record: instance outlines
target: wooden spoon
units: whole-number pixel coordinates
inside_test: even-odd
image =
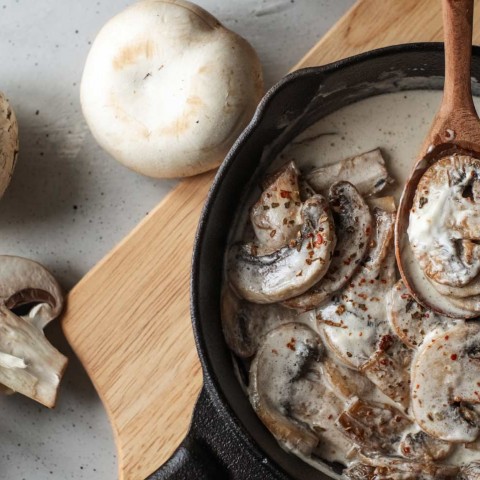
[[[437,292],[425,275],[413,256],[407,233],[410,212],[418,184],[425,171],[438,160],[454,153],[464,154],[479,158],[480,146],[480,122],[472,100],[470,71],[471,61],[472,29],[474,0],[443,0],[443,15],[445,50],[445,79],[443,100],[410,177],[405,186],[399,205],[395,233],[395,250],[398,264],[403,281],[416,300],[425,306],[447,316],[461,318],[473,318],[479,314],[453,304],[449,298]]]

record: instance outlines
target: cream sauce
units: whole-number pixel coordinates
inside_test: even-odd
[[[303,174],[307,174],[311,169],[331,164],[380,147],[385,157],[387,168],[395,183],[384,190],[381,195],[393,195],[398,203],[403,186],[408,176],[440,103],[442,94],[438,91],[406,91],[372,97],[343,108],[320,120],[306,130],[287,146],[272,164],[272,171],[288,161],[294,161]],[[466,464],[480,457],[480,452],[473,448],[466,448],[462,445],[457,445],[453,454],[444,462],[456,465]],[[387,397],[374,386],[365,400],[373,399],[393,404],[392,400]],[[320,470],[325,472],[325,466],[314,457],[299,456]],[[337,451],[332,455],[327,453],[324,458],[338,461],[344,454],[347,461],[350,452],[341,453]],[[340,435],[333,424],[325,437]],[[246,215],[244,211],[241,215],[245,226]],[[411,431],[418,431],[418,426],[412,425]],[[411,412],[407,410],[406,415],[413,420]],[[480,101],[475,99],[476,107],[480,108]],[[329,352],[328,357],[333,361],[333,356]],[[333,477],[338,478],[335,474],[328,472]],[[259,196],[257,190],[255,200]]]

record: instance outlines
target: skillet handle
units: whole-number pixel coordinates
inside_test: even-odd
[[[189,432],[184,440],[166,463],[150,476],[147,480],[257,480],[280,480],[260,458],[256,458],[241,439],[236,435],[222,418],[204,386],[200,394],[195,407]]]

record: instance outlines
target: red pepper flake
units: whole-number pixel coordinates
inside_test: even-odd
[[[280,190],[280,194],[281,198],[291,198],[291,191],[284,190]]]
[[[447,339],[448,341],[449,337],[447,334],[444,338],[445,338],[446,341]]]
[[[291,350],[294,351],[297,349],[295,347],[296,339],[292,337],[289,343],[288,342],[286,346]]]
[[[323,235],[322,237],[321,233],[317,233],[315,240],[315,246],[318,247],[323,244],[324,240]]]
[[[270,232],[270,237],[272,238],[276,235],[276,231],[275,229]]]
[[[450,358],[451,358],[452,361],[456,361],[458,357],[457,354],[452,354]]]
[[[382,351],[386,351],[393,345],[394,341],[392,336],[390,335],[384,335],[380,340],[379,345],[379,349]]]

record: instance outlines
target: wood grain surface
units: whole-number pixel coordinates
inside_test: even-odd
[[[86,369],[105,405],[115,433],[119,463],[119,478],[129,480],[142,479],[155,470],[168,458],[183,438],[188,428],[192,409],[202,381],[201,371],[195,349],[189,318],[189,279],[192,244],[199,215],[214,174],[209,173],[181,182],[121,243],[81,280],[70,293],[63,321],[63,328],[67,338]],[[437,41],[442,39],[441,0],[360,0],[294,68],[318,65],[382,46],[415,41]],[[480,32],[480,13],[478,7],[474,22],[474,41]]]

